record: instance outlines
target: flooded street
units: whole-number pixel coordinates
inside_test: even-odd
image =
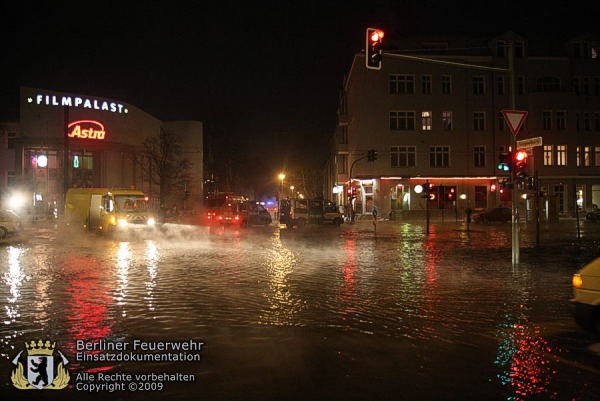
[[[11,381],[18,355],[32,339],[56,342],[55,362],[64,355],[70,377],[69,386],[59,391],[43,391],[43,399],[267,399],[546,400],[600,400],[600,347],[593,337],[576,326],[568,308],[572,274],[600,253],[600,224],[583,224],[578,240],[574,221],[542,228],[540,248],[535,248],[535,235],[529,228],[522,230],[520,264],[511,265],[511,224],[471,225],[468,231],[461,223],[436,223],[427,235],[424,223],[381,222],[375,234],[369,221],[340,227],[312,227],[291,230],[274,226],[246,229],[169,226],[160,234],[111,238],[50,228],[29,229],[30,239],[0,245],[0,299],[3,323],[0,329],[0,394],[15,399],[42,399],[39,390],[18,390]],[[133,353],[170,354],[169,346],[193,347],[175,360],[123,360],[142,341],[149,347]],[[96,392],[92,384],[124,382],[125,388],[105,386]],[[145,383],[146,389],[130,387],[130,382]],[[114,360],[105,360],[102,354],[116,356]]]

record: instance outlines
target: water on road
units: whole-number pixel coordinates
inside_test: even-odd
[[[379,223],[376,234],[370,222],[340,227],[308,227],[302,230],[273,227],[248,229],[166,226],[160,234],[110,237],[52,229],[29,230],[30,239],[0,246],[0,302],[3,308],[0,336],[0,392],[16,397],[37,396],[36,390],[17,390],[11,381],[15,358],[29,340],[51,339],[69,361],[70,387],[46,396],[64,399],[135,399],[405,399],[600,400],[600,366],[594,339],[575,325],[568,310],[571,274],[599,254],[600,229],[589,224],[578,239],[570,224],[543,229],[541,246],[536,248],[534,232],[523,230],[519,265],[511,263],[511,225],[489,225],[433,224],[428,235],[423,224]],[[132,344],[136,340],[150,344],[169,342],[202,342],[201,360],[152,362],[78,360],[81,344]],[[98,374],[188,374],[193,380],[167,380],[161,389],[86,392],[82,384],[98,383]],[[89,355],[111,354],[107,350],[95,349]],[[97,375],[89,381],[83,374]]]

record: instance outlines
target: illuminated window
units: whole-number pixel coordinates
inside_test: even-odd
[[[543,165],[546,166],[552,166],[553,164],[553,146],[551,145],[543,145]]]
[[[591,147],[589,146],[584,146],[583,160],[584,164],[582,164],[586,167],[592,166],[591,165]]]
[[[600,166],[600,146],[595,146],[594,152],[595,158],[595,166]]]
[[[415,111],[390,111],[390,131],[415,131]]]
[[[422,111],[422,130],[426,131],[430,131],[432,128],[432,112],[430,111]]]
[[[559,166],[566,166],[567,164],[567,146],[565,145],[557,145],[556,148],[556,165]]]

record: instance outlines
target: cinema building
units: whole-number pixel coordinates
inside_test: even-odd
[[[18,193],[25,197],[27,207],[31,213],[41,214],[54,205],[61,211],[66,190],[72,187],[136,188],[148,194],[154,207],[166,202],[182,206],[185,200],[190,204],[202,199],[203,159],[203,127],[200,121],[161,121],[132,105],[115,100],[93,96],[22,87],[20,93],[20,121],[0,123],[0,194],[5,202],[11,194]],[[159,191],[145,166],[151,159],[145,156],[143,142],[150,137],[158,137],[161,131],[178,135],[181,139],[184,157],[191,162],[190,178],[183,188],[179,188],[164,201],[159,198]]]

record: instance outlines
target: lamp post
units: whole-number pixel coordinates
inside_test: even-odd
[[[278,205],[277,218],[279,221],[280,216],[281,200],[282,195],[283,197],[283,182],[285,178],[285,174],[284,173],[280,173],[278,176],[278,178],[280,181],[280,186],[278,200]]]

